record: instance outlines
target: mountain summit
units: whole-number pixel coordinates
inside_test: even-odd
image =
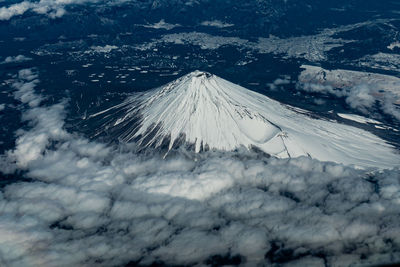
[[[211,149],[230,151],[242,146],[249,148],[256,147],[273,156],[284,158],[306,156],[325,161],[331,161],[363,167],[391,167],[400,165],[400,156],[395,154],[394,148],[378,137],[364,130],[331,121],[311,118],[307,111],[282,104],[263,95],[251,91],[207,72],[195,71],[161,87],[138,95],[134,95],[121,104],[93,115],[91,117],[103,116],[108,119],[105,125],[108,130],[116,131],[118,137],[127,142],[134,140],[141,146],[145,147],[149,146],[158,147],[167,145],[169,149],[182,143],[191,144],[196,152]]]

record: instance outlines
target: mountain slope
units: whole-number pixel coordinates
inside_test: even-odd
[[[169,149],[183,142],[193,144],[196,152],[207,149],[228,150],[233,150],[241,146],[249,148],[254,146],[271,155],[281,158],[307,156],[324,161],[332,161],[345,164],[351,164],[361,167],[392,167],[400,165],[400,157],[395,153],[394,148],[378,137],[366,131],[353,127],[329,121],[311,118],[306,111],[284,105],[265,96],[248,90],[209,73],[195,71],[172,82],[160,88],[130,97],[124,103],[90,116],[95,117],[101,116],[107,120],[105,125],[108,130],[115,131],[120,139],[128,142],[134,140],[142,147],[151,146],[156,147],[167,145]]]

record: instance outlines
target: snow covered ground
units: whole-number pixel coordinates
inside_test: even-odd
[[[376,102],[379,102],[381,110],[385,113],[390,115],[399,120],[400,120],[400,110],[396,105],[400,105],[400,78],[394,76],[375,73],[347,70],[340,69],[332,70],[327,70],[317,66],[303,65],[300,67],[304,69],[299,76],[299,89],[309,92],[313,92],[332,95],[345,98],[347,103],[353,108],[367,114],[374,107]]]
[[[157,147],[167,143],[170,150],[177,142],[183,141],[193,145],[196,152],[203,151],[208,149],[230,151],[243,147],[247,148],[256,147],[269,154],[281,158],[305,156],[324,161],[331,161],[359,167],[381,167],[386,168],[395,167],[400,164],[400,155],[388,144],[383,140],[364,130],[331,121],[311,118],[306,111],[294,108],[280,103],[260,94],[248,90],[209,73],[195,71],[166,85],[142,94],[137,94],[129,98],[121,104],[90,116],[93,118],[99,116],[109,118],[104,127],[126,142],[138,139],[138,145],[146,147],[150,146]],[[102,126],[99,131],[104,131]]]
[[[353,114],[348,114],[338,113],[337,115],[345,119],[351,120],[356,122],[366,124],[366,123],[377,124],[382,124],[382,123],[376,120],[372,119],[357,115]]]

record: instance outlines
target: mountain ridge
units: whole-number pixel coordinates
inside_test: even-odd
[[[399,164],[400,160],[393,147],[375,135],[360,129],[331,121],[312,118],[307,115],[307,111],[280,103],[267,97],[225,80],[208,72],[194,71],[163,86],[140,94],[135,94],[124,102],[107,110],[95,114],[90,117],[106,116],[110,119],[105,125],[107,129],[117,129],[117,137],[126,142],[135,141],[141,147],[159,147],[166,144],[169,150],[182,143],[193,144],[195,152],[199,152],[210,149],[229,151],[234,150],[241,146],[248,148],[255,147],[273,156],[280,158],[289,158],[303,156],[311,157],[324,161],[331,161],[361,167],[393,167]],[[374,150],[374,156],[369,152]]]

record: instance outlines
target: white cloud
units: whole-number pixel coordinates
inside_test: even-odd
[[[14,63],[18,63],[26,61],[32,60],[32,58],[27,57],[23,55],[19,55],[15,56],[10,56],[6,57],[4,61],[0,64]]]
[[[33,4],[33,3],[27,1],[23,1],[23,2],[18,3],[5,7],[0,8],[0,20],[8,20],[13,17],[16,16],[24,14],[27,11],[32,8]]]
[[[33,107],[37,107],[40,103],[42,101],[42,97],[35,94],[34,89],[35,87],[39,82],[38,78],[37,80],[37,75],[33,73],[30,69],[24,69],[20,71],[19,72],[18,76],[20,80],[14,82],[12,85],[13,89],[14,88],[18,90],[14,93],[14,97],[21,102],[25,104],[29,104],[29,106]]]
[[[96,0],[45,0],[33,1],[25,0],[23,1],[6,6],[0,7],[0,20],[6,21],[16,16],[22,15],[29,11],[38,14],[47,16],[51,18],[58,18],[63,16],[66,12],[65,8],[70,5],[81,5],[91,3],[97,3],[109,5],[118,5],[126,3],[132,2],[132,0],[112,0],[108,1]],[[176,24],[172,24],[166,23],[163,19],[161,21],[152,25],[142,25],[142,26],[154,28],[159,29],[165,29],[169,30],[180,25]]]
[[[338,97],[342,97],[346,94],[344,92],[340,90],[336,90],[330,85],[325,85],[318,83],[307,83],[309,82],[304,83],[302,82],[300,87],[303,91],[319,93],[326,94],[330,94],[334,95]]]
[[[33,105],[24,112],[23,119],[30,123],[30,128],[17,134],[16,147],[8,153],[5,164],[26,170],[26,175],[33,181],[14,183],[0,190],[0,264],[8,266],[54,266],[123,265],[129,262],[148,264],[156,261],[168,264],[206,264],[218,257],[236,257],[247,265],[268,264],[276,262],[304,265],[319,265],[325,262],[332,266],[338,263],[367,265],[400,261],[400,227],[398,223],[398,212],[400,204],[400,170],[362,171],[331,163],[323,163],[305,157],[285,160],[268,158],[250,151],[192,153],[185,151],[172,151],[164,160],[161,152],[137,154],[126,147],[110,147],[64,130],[64,103],[51,106]],[[38,77],[29,69],[20,72],[13,86],[25,92],[24,87],[35,88],[30,82]],[[37,96],[39,104],[41,97],[32,91],[31,99]],[[16,99],[23,101],[23,97],[16,93]]]
[[[280,86],[290,84],[291,82],[290,76],[283,76],[285,77],[275,79],[273,82],[274,83],[269,83],[268,85],[271,90],[276,91]]]
[[[323,99],[317,98],[312,101],[317,105],[325,105],[326,103],[327,102]]]
[[[346,98],[346,103],[348,103],[352,108],[357,109],[365,113],[367,113],[369,108],[373,107],[374,103],[375,103],[375,99],[372,94],[373,90],[371,90],[367,84],[359,84],[352,88]]]
[[[0,20],[9,20],[15,16],[23,15],[25,13],[29,11],[35,12],[35,13],[49,16],[51,18],[56,18],[60,17],[64,15],[66,11],[65,11],[64,7],[68,5],[79,4],[83,4],[93,2],[99,2],[99,0],[42,0],[34,2],[28,1],[24,1],[0,8]]]

